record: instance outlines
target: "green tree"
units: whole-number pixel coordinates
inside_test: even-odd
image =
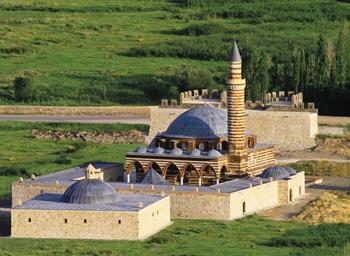
[[[292,63],[292,77],[291,81],[293,90],[296,92],[300,91],[299,90],[300,82],[300,57],[297,51],[292,51],[291,61]]]
[[[32,89],[32,80],[28,77],[16,77],[13,84],[14,88],[14,93],[16,102],[17,101],[29,101],[31,97]]]
[[[273,90],[277,90],[277,91],[281,89],[281,79],[280,68],[279,59],[275,54],[272,58],[271,63],[272,61],[271,66],[269,71],[270,77],[270,81],[271,89]]]
[[[299,89],[302,93],[304,91],[306,83],[307,83],[307,71],[306,66],[305,51],[303,48],[300,53],[299,60],[300,64],[299,65],[299,77],[300,75],[299,84]]]
[[[345,21],[338,35],[338,38],[335,47],[335,53],[333,61],[331,70],[331,74],[333,82],[333,84],[339,87],[344,87],[346,82],[346,53],[345,44],[346,28],[346,24]]]
[[[264,94],[266,94],[269,88],[269,77],[268,73],[269,67],[269,60],[267,55],[263,52],[261,52],[258,60],[257,71],[256,69],[257,75],[257,80],[256,82],[258,87],[257,90],[257,95],[255,95],[256,99],[262,100],[261,99],[263,98]]]
[[[289,56],[284,63],[283,68],[283,89],[286,91],[292,90],[293,88],[293,66],[291,58],[291,56]]]
[[[329,81],[328,68],[327,48],[325,38],[321,35],[320,34],[318,42],[317,40],[316,57],[316,68],[315,85],[318,87],[325,87],[327,86]]]

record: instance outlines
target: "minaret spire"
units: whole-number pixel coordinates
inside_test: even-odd
[[[245,91],[246,81],[242,77],[242,71],[241,58],[236,41],[234,39],[230,59],[230,67],[229,76],[227,80],[227,101],[228,123],[228,173],[235,175],[241,175],[246,173],[248,168],[248,158],[247,145],[245,139]]]

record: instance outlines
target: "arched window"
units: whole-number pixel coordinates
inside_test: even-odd
[[[289,193],[289,201],[292,202],[293,198],[292,188],[291,190],[290,188]]]
[[[303,187],[299,186],[299,195],[303,194],[302,193],[302,188]]]
[[[246,202],[243,202],[242,206],[242,210],[243,214],[246,213]]]
[[[182,150],[185,150],[183,151],[187,150],[187,143],[185,142],[184,141],[181,145]]]
[[[219,141],[216,146],[216,150],[221,151],[222,149],[222,145]]]
[[[204,143],[200,143],[199,146],[199,150],[204,151],[205,148]]]

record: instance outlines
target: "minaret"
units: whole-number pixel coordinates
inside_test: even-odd
[[[241,57],[236,42],[234,40],[230,60],[230,72],[227,81],[227,102],[228,124],[228,174],[237,175],[241,175],[247,173],[248,163],[247,145],[245,139],[245,88],[246,84],[245,79],[242,79],[242,72]]]

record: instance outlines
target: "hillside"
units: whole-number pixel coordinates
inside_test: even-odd
[[[276,55],[282,60],[287,58],[291,48],[300,49],[315,44],[320,34],[324,36],[327,43],[334,44],[342,27],[343,21],[350,18],[350,4],[346,1],[325,1],[287,0],[251,1],[205,0],[155,0],[151,1],[139,0],[128,1],[124,0],[79,0],[73,1],[63,0],[51,1],[17,0],[3,0],[0,4],[0,103],[14,103],[13,84],[15,77],[28,76],[32,79],[33,93],[23,101],[35,104],[69,104],[73,105],[92,104],[158,104],[160,98],[175,97],[183,89],[207,86],[212,87],[223,86],[227,65],[226,60],[233,33],[239,40],[241,48],[257,49],[267,55],[267,60],[271,65],[271,58]],[[349,45],[350,37],[347,32],[344,45]],[[350,58],[350,47],[345,47],[347,51],[346,57]]]

